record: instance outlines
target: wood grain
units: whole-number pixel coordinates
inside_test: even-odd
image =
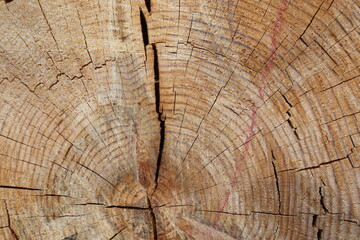
[[[13,0],[0,3],[0,239],[281,239],[358,239],[360,235],[360,105],[359,2],[352,0],[327,0],[305,1],[294,0],[226,1],[204,0],[109,0],[101,1],[79,0]]]

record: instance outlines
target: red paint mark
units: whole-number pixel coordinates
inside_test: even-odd
[[[245,159],[247,152],[248,149],[253,136],[255,134],[254,130],[255,126],[255,121],[257,108],[253,107],[252,110],[251,118],[251,122],[249,127],[247,131],[247,136],[244,143],[244,147],[239,157],[240,159],[241,160]],[[234,167],[233,172],[233,176],[231,182],[230,188],[227,189],[224,199],[218,210],[219,211],[223,212],[224,210],[228,204],[231,193],[231,190],[238,181],[237,180],[236,171],[237,173],[240,169],[240,163],[243,161],[236,161]],[[216,229],[217,220],[218,220],[217,215],[216,215],[213,223],[213,227]]]
[[[274,22],[274,26],[271,32],[271,41],[269,54],[267,56],[267,60],[261,73],[260,82],[258,89],[258,94],[261,99],[264,99],[265,95],[263,91],[267,86],[267,80],[269,76],[274,68],[274,62],[276,59],[276,55],[275,53],[278,47],[279,47],[278,42],[280,34],[283,29],[283,25],[285,20],[284,14],[288,8],[289,4],[286,0],[282,0],[281,5],[277,13],[277,17]],[[250,146],[250,143],[255,133],[254,128],[256,127],[256,123],[257,109],[253,106],[250,121],[250,125],[247,131],[246,138],[244,142],[244,147],[238,159],[235,163],[233,171],[233,176],[230,187],[225,193],[224,199],[219,207],[218,211],[223,212],[227,205],[228,205],[231,194],[231,190],[234,186],[237,181],[236,173],[240,170],[240,164],[245,158],[247,153]],[[216,229],[218,215],[216,215],[213,224],[213,228]],[[213,232],[211,236],[214,236]]]
[[[269,75],[272,71],[274,67],[274,62],[276,59],[276,55],[275,53],[278,47],[279,47],[277,42],[280,34],[283,28],[283,26],[285,19],[284,14],[288,8],[289,4],[288,2],[283,0],[277,14],[278,17],[276,19],[274,23],[275,25],[272,29],[271,34],[271,38],[270,51],[267,57],[268,60],[266,62],[261,74],[261,81],[260,85],[258,89],[258,93],[261,99],[265,98],[264,97],[263,90],[266,86],[267,84],[267,80]]]

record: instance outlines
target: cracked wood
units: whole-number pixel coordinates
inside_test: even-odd
[[[338,1],[330,0],[298,1],[282,0],[260,1],[242,1],[180,0],[176,1],[144,0],[76,1],[6,0],[0,2],[1,37],[0,42],[0,239],[288,239],[357,239],[360,234],[360,204],[359,199],[360,163],[359,12],[359,3],[351,0]]]

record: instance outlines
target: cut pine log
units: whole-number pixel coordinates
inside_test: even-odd
[[[0,0],[0,239],[74,239],[197,239],[360,239],[360,43],[359,39],[360,7],[357,0],[243,0],[216,1],[212,0],[52,0]]]

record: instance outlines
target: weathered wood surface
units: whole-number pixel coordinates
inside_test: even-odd
[[[16,0],[0,2],[0,239],[360,239],[360,151],[359,22],[360,13],[358,0],[244,0],[217,1],[213,0],[103,0]]]

